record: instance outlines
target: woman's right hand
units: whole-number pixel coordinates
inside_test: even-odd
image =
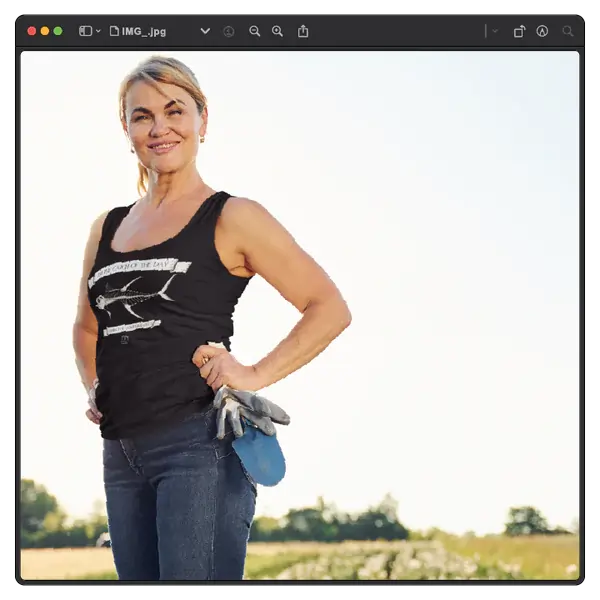
[[[99,426],[102,415],[98,410],[96,404],[96,390],[99,384],[99,379],[94,379],[92,386],[88,391],[88,405],[89,407],[85,413],[88,419]]]

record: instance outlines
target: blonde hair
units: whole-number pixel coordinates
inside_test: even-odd
[[[120,116],[122,123],[126,125],[125,97],[131,86],[138,81],[144,81],[153,85],[162,92],[156,83],[163,83],[175,85],[183,89],[193,97],[200,114],[206,106],[206,98],[200,87],[195,75],[187,66],[177,59],[160,56],[152,56],[140,64],[127,75],[121,84],[119,94],[119,102]],[[148,170],[143,164],[138,163],[139,174],[137,189],[140,196],[147,192],[147,187],[149,176]]]

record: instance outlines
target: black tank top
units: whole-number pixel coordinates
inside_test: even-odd
[[[249,282],[249,278],[232,275],[222,263],[214,245],[215,226],[222,209],[230,194],[218,192],[203,202],[188,224],[175,236],[159,244],[140,250],[117,252],[110,247],[116,230],[133,205],[114,208],[105,219],[94,265],[87,280],[89,301],[98,321],[98,334],[96,350],[96,368],[99,385],[96,392],[97,407],[103,415],[100,424],[101,436],[108,439],[122,438],[154,428],[202,409],[212,401],[214,394],[191,360],[196,347],[209,341],[222,342],[229,351],[233,332],[233,313],[238,300]]]

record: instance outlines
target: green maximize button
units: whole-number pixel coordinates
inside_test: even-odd
[[[63,33],[63,31],[62,27],[58,26],[55,26],[53,30],[54,35],[59,36]]]

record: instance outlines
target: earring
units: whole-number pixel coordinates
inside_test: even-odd
[[[202,136],[200,138],[200,143],[204,143],[205,142],[205,138],[206,137]]]

